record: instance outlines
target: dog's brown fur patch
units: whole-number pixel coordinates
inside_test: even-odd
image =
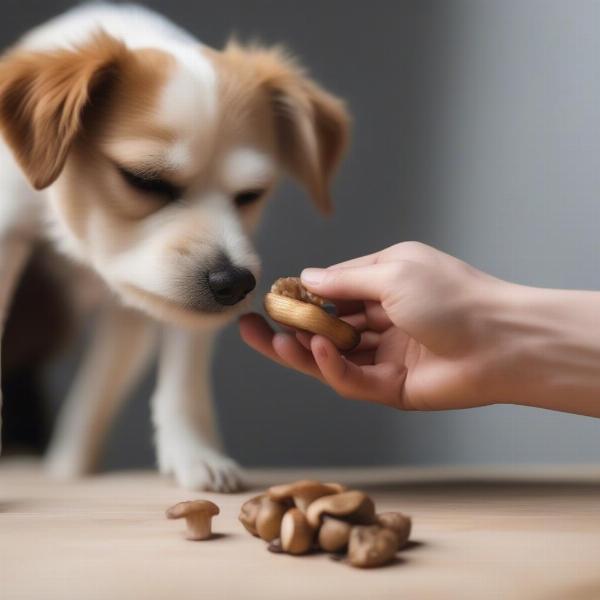
[[[36,189],[47,187],[56,179],[61,171],[72,143],[79,129],[83,112],[92,92],[114,74],[120,63],[127,58],[127,50],[122,43],[104,33],[98,33],[89,43],[75,50],[61,49],[48,52],[15,51],[0,62],[0,123],[6,140],[13,150],[21,166]]]
[[[307,188],[322,212],[329,213],[332,209],[329,188],[330,181],[348,143],[350,118],[343,102],[325,91],[307,76],[301,68],[280,48],[244,47],[231,41],[222,52],[209,51],[208,55],[217,67],[219,76],[221,102],[228,121],[234,125],[237,121],[248,118],[248,111],[270,126],[280,159]]]

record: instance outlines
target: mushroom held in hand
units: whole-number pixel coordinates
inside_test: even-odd
[[[218,515],[220,511],[218,506],[209,500],[183,501],[173,506],[166,511],[167,518],[172,519],[186,518],[187,532],[186,537],[190,540],[204,540],[208,539],[212,536],[211,527],[211,521],[213,516]]]
[[[313,543],[314,531],[309,524],[305,515],[299,508],[292,508],[286,512],[281,523],[281,533],[280,540],[282,549],[287,553],[297,555],[307,553],[311,548]]]
[[[348,561],[353,567],[368,568],[382,566],[392,561],[398,549],[398,536],[391,530],[376,525],[374,526],[355,526],[351,531],[348,548]]]
[[[340,493],[321,497],[314,501],[307,509],[307,517],[309,522],[312,527],[317,528],[320,524],[322,516],[327,515],[339,517],[343,517],[346,521],[357,524],[363,524],[367,525],[375,522],[375,509],[373,501],[365,494],[357,490],[351,490]]]
[[[322,307],[326,301],[310,292],[303,287],[299,278],[287,277],[276,281],[271,288],[271,292],[266,294],[264,298],[264,306],[267,313],[272,319],[284,325],[315,334],[323,335],[329,339],[342,351],[349,351],[355,348],[359,343],[361,338],[360,334],[355,328],[345,321],[327,313]]]
[[[310,504],[315,500],[321,497],[338,493],[345,491],[345,487],[340,484],[334,483],[322,483],[318,481],[310,480],[301,480],[288,484],[283,484],[271,487],[267,492],[269,497],[273,500],[278,502],[292,500],[297,508],[305,512]]]

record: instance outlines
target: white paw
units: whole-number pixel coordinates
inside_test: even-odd
[[[189,457],[185,459],[178,460],[174,466],[174,473],[177,483],[186,489],[220,492],[232,492],[239,491],[243,486],[241,471],[238,465],[232,460],[213,451],[209,451],[200,456]]]
[[[231,459],[223,455],[214,449],[197,440],[192,443],[188,439],[186,444],[181,438],[176,442],[171,438],[168,442],[163,435],[157,437],[157,459],[160,472],[164,474],[173,474],[178,484],[186,489],[221,492],[235,492],[243,489],[243,481],[240,467]]]
[[[74,479],[90,473],[91,469],[80,458],[77,453],[71,452],[50,450],[44,460],[44,471],[51,477],[58,480],[65,480]]]

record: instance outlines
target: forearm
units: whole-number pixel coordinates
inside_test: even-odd
[[[496,386],[503,397],[498,401],[600,417],[600,292],[541,289],[508,284],[498,298],[500,304],[509,307],[505,312],[498,311],[500,364],[504,383]]]

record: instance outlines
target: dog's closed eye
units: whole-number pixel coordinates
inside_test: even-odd
[[[132,172],[122,167],[118,167],[119,172],[128,185],[140,192],[164,199],[170,201],[174,201],[181,197],[183,192],[183,188],[158,176],[151,174],[140,174]]]
[[[234,200],[236,207],[241,208],[245,207],[255,203],[261,199],[265,195],[266,190],[262,189],[253,189],[251,190],[246,190],[238,193],[234,196]]]

